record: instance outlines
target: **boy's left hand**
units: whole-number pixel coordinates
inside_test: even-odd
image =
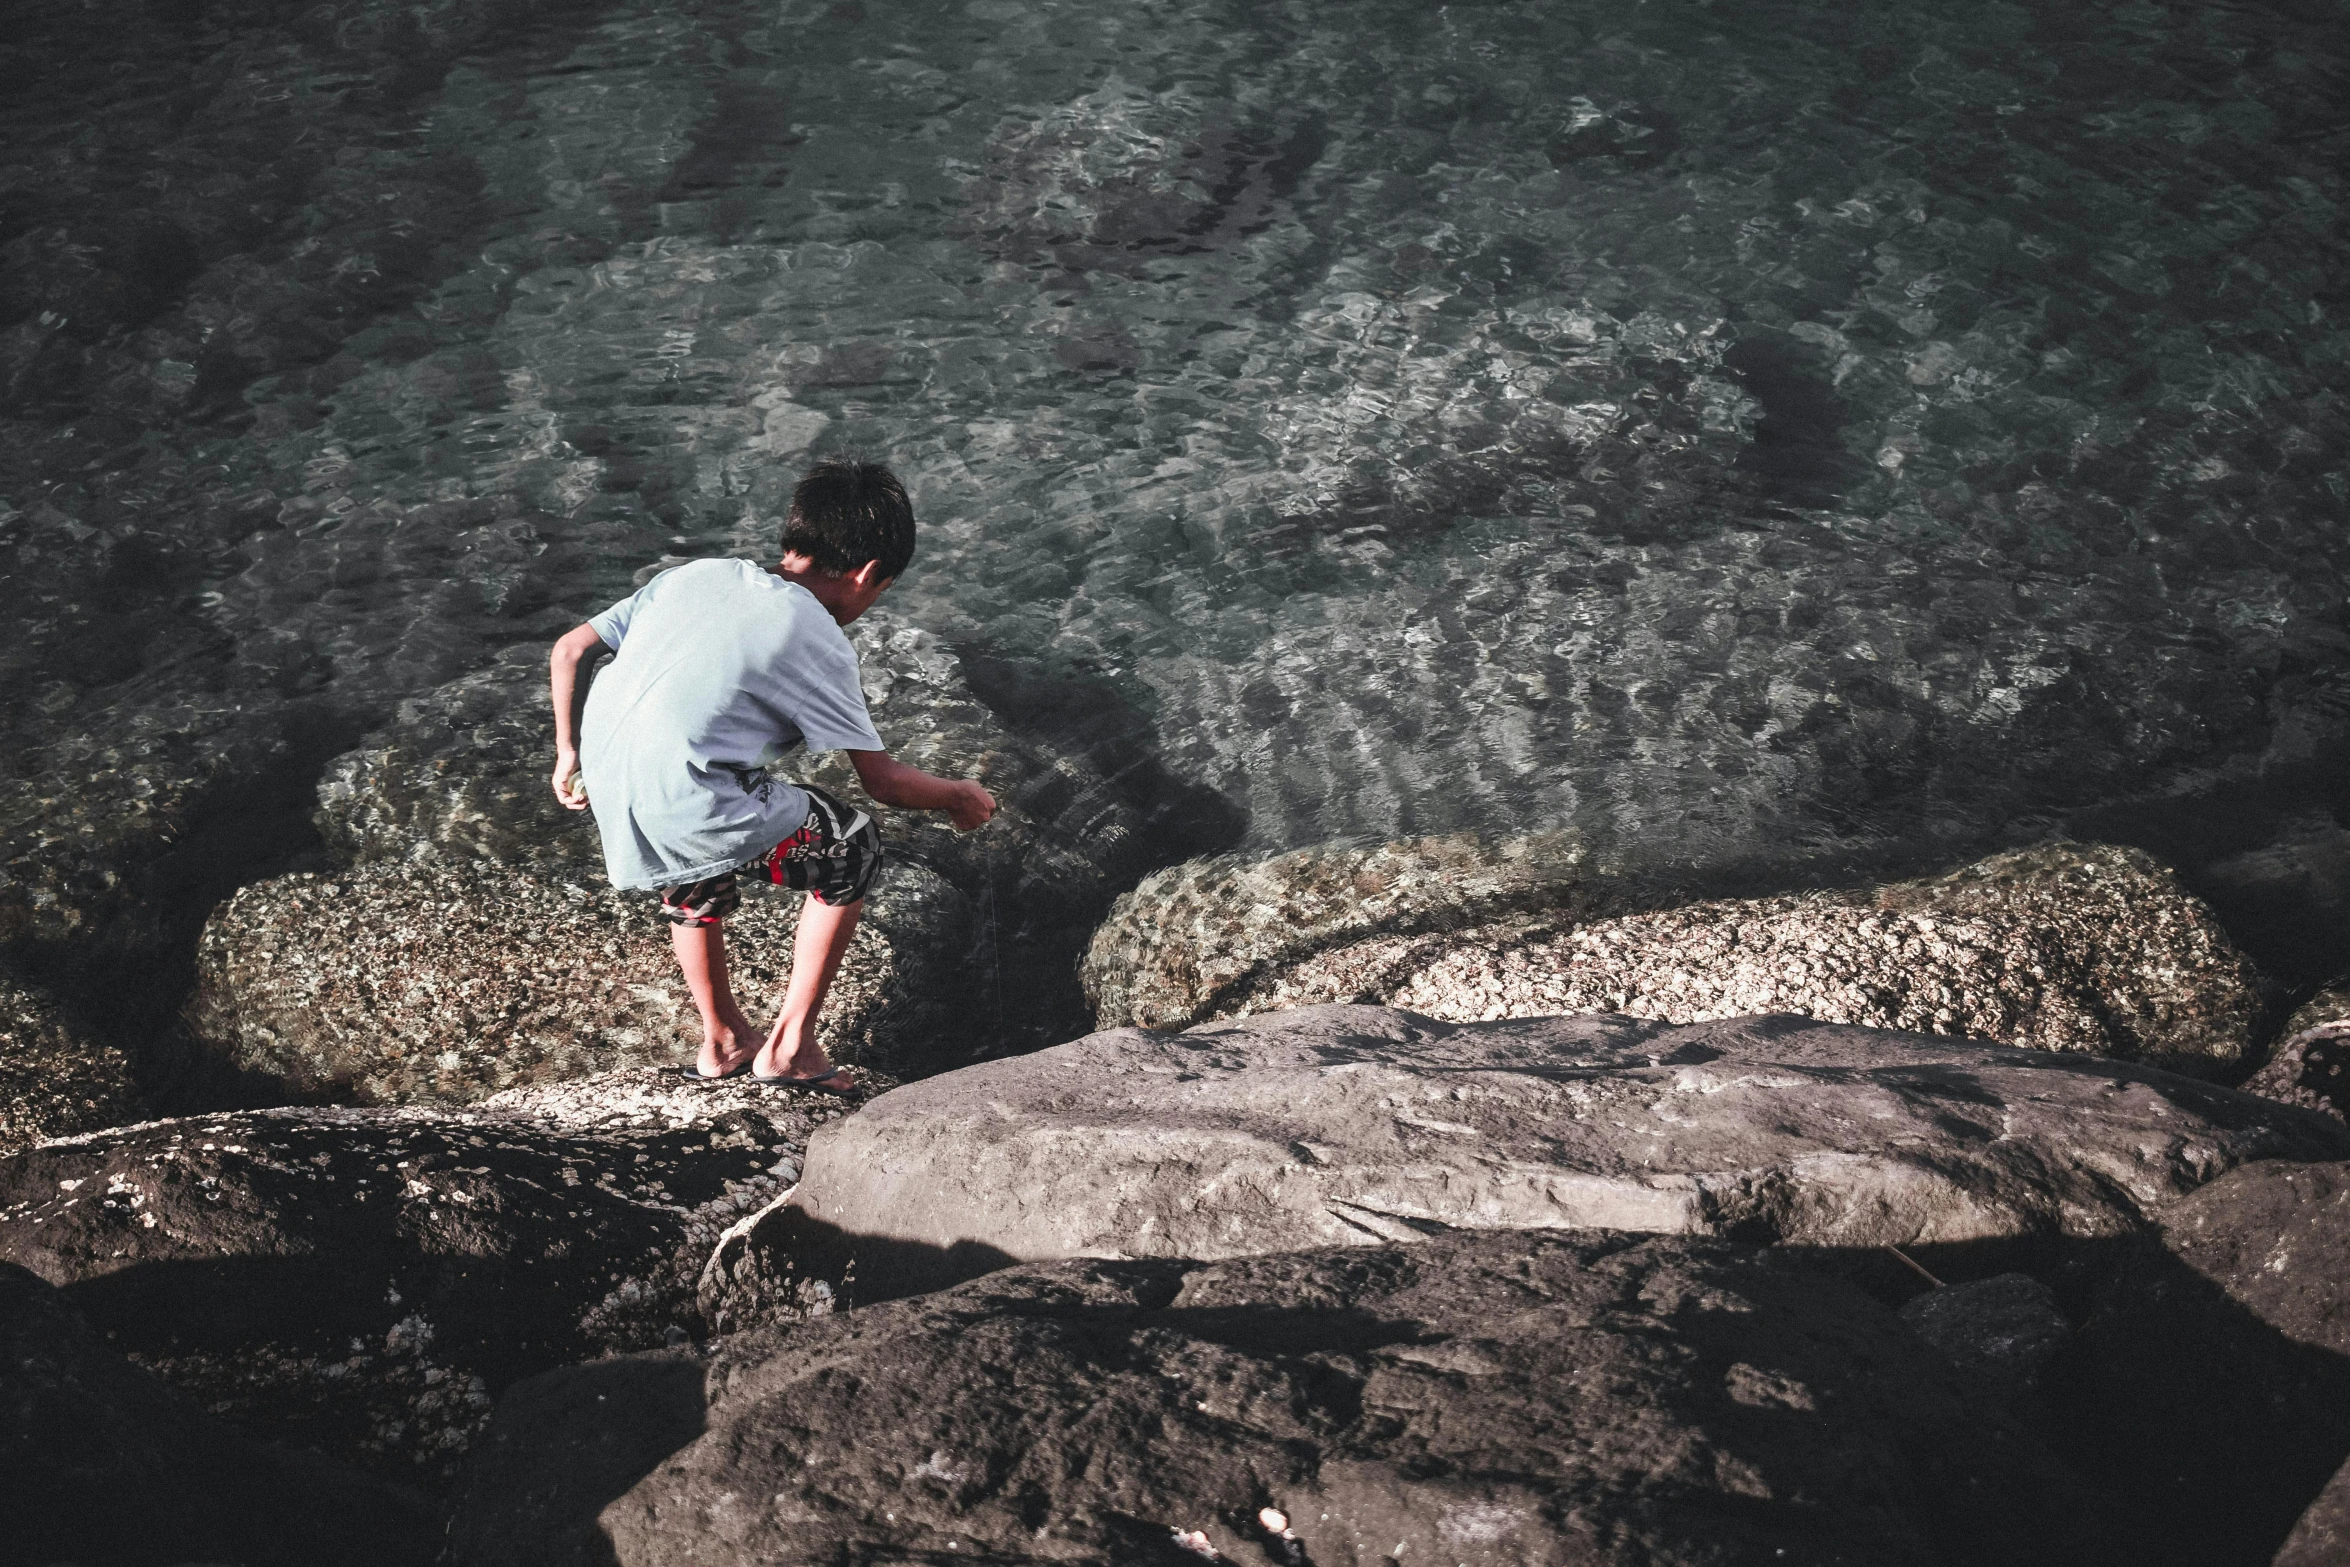
[[[558,752],[551,780],[554,794],[566,808],[576,811],[587,809],[588,797],[579,769],[578,752],[573,748],[560,748]]]

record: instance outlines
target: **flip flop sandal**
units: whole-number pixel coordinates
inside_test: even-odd
[[[761,1084],[775,1087],[804,1088],[827,1094],[844,1097],[852,1096],[856,1090],[855,1082],[847,1067],[837,1067],[830,1072],[812,1077],[785,1075],[766,1077],[752,1074],[752,1080]]]
[[[676,1066],[670,1069],[671,1075],[694,1084],[709,1084],[742,1077],[748,1074],[751,1058],[746,1056],[744,1060],[728,1071],[713,1075],[701,1074],[695,1065]]]

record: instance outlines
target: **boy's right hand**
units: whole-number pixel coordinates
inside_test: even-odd
[[[575,748],[559,748],[552,776],[553,791],[560,802],[568,809],[576,811],[587,809],[588,796],[580,774],[578,754]]]
[[[958,831],[969,832],[985,825],[995,812],[996,803],[992,795],[974,779],[957,782],[958,798],[944,807],[951,824]]]

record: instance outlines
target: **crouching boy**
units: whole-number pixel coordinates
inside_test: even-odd
[[[988,822],[996,803],[977,781],[942,779],[890,758],[863,701],[856,650],[841,630],[865,612],[905,569],[914,553],[915,525],[905,489],[883,466],[825,461],[797,485],[774,569],[732,559],[701,560],[669,570],[556,642],[549,665],[556,730],[555,794],[571,810],[593,808],[612,884],[655,891],[702,1025],[696,1076],[714,1079],[738,1074],[841,1093],[855,1086],[816,1040],[815,1023],[883,856],[872,817],[820,790],[770,772],[795,747],[848,750],[864,790],[876,803],[943,812],[959,831]],[[728,982],[723,921],[737,908],[744,874],[805,891],[786,998],[774,1026],[761,1035],[741,1011]],[[615,651],[580,711],[577,696],[581,666],[601,645]]]

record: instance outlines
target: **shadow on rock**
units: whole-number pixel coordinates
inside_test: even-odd
[[[619,1560],[599,1519],[604,1509],[705,1431],[704,1367],[691,1353],[655,1353],[582,1365],[531,1379],[516,1386],[500,1405],[500,1422],[477,1449],[450,1530],[454,1559],[489,1563],[528,1562],[545,1567],[605,1567]]]
[[[118,1565],[228,1560],[258,1567],[303,1567],[327,1561],[359,1567],[419,1567],[434,1556],[432,1508],[418,1494],[310,1454],[258,1443],[210,1418],[191,1400],[126,1361],[83,1323],[58,1293],[25,1270],[0,1263],[0,1360],[9,1370],[0,1395],[0,1509],[10,1561]]]
[[[1178,1531],[1198,1531],[1224,1560],[1260,1559],[1259,1508],[1286,1511],[1320,1567],[1427,1558],[1673,1565],[1785,1559],[1910,1564],[2091,1561],[2098,1506],[2021,1426],[1860,1290],[1805,1255],[1702,1237],[1583,1232],[1443,1235],[1418,1245],[1328,1249],[1226,1261],[1076,1261],[1012,1268],[956,1289],[737,1335],[708,1364],[706,1430],[676,1448],[685,1410],[641,1417],[611,1378],[684,1376],[659,1355],[551,1374],[519,1388],[500,1410],[452,1525],[450,1561],[514,1567],[595,1562],[1155,1560]],[[629,1462],[580,1484],[571,1444]],[[640,1476],[616,1502],[611,1487],[634,1465]]]
[[[2160,1236],[2136,1245],[2109,1278],[2075,1341],[2049,1373],[2055,1444],[2083,1474],[2129,1500],[2118,1522],[2124,1558],[2215,1567],[2265,1565],[2350,1452],[2350,1296],[2341,1285],[2341,1258],[2350,1252],[2350,1165],[2263,1161],[2232,1172],[2164,1211]]]

